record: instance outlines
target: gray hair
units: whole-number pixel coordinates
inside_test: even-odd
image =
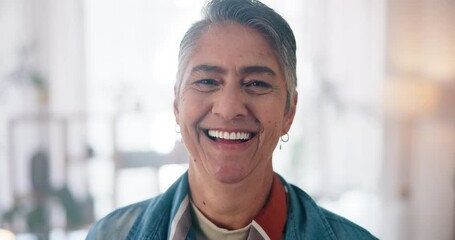
[[[290,109],[290,101],[295,98],[297,85],[296,66],[296,44],[294,34],[288,23],[277,13],[272,9],[257,0],[213,0],[207,4],[203,10],[203,19],[193,24],[185,34],[180,44],[180,49],[178,59],[178,67],[176,87],[178,95],[183,76],[183,72],[188,63],[189,59],[193,52],[198,40],[207,27],[215,23],[220,23],[232,21],[259,31],[264,36],[275,51],[281,68],[284,73],[287,90],[286,88],[287,95],[285,108],[287,113]]]

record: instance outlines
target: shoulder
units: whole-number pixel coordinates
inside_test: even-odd
[[[378,239],[373,235],[362,227],[354,223],[347,219],[320,207],[320,208],[333,230],[338,239],[374,239]]]
[[[126,239],[127,235],[134,224],[142,215],[150,205],[152,205],[159,200],[160,196],[147,200],[130,205],[116,210],[110,213],[93,225],[86,239],[90,240],[113,239]]]
[[[86,239],[89,240],[114,239],[142,239],[148,236],[153,236],[153,239],[164,239],[167,235],[171,217],[175,215],[182,200],[188,193],[188,188],[187,173],[185,173],[164,193],[148,200],[127,206],[114,211],[96,223],[91,229]]]
[[[313,232],[319,234],[324,231],[325,233],[321,239],[361,239],[359,240],[378,239],[365,229],[343,217],[329,211],[317,205],[313,199],[306,193],[298,187],[288,184],[289,192],[291,199],[291,206],[294,212],[294,221],[298,221],[298,225],[303,226],[307,230],[305,236],[312,238],[307,234]]]

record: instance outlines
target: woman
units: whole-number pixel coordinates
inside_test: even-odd
[[[318,207],[310,197],[298,188],[287,183],[272,170],[272,154],[280,138],[287,138],[295,113],[297,101],[296,82],[296,46],[293,33],[286,21],[274,11],[258,1],[248,0],[214,0],[206,6],[204,19],[194,24],[185,35],[180,45],[179,66],[175,88],[174,114],[181,130],[182,138],[190,157],[188,171],[165,193],[152,199],[123,208],[112,213],[96,224],[88,235],[88,239],[375,239],[369,232],[345,219]]]

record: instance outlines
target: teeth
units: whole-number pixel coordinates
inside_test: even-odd
[[[224,139],[229,140],[247,140],[251,138],[251,134],[247,132],[226,132],[215,130],[209,130],[207,134],[211,137]]]

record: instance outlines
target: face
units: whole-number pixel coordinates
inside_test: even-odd
[[[272,155],[280,136],[288,132],[294,116],[296,101],[292,101],[290,113],[285,113],[286,93],[286,86],[283,74],[272,48],[261,34],[255,30],[235,23],[226,23],[221,25],[212,25],[201,36],[184,72],[180,89],[176,89],[174,108],[176,120],[180,127],[183,141],[188,150],[190,157],[190,173],[205,177],[209,180],[214,180],[225,183],[235,183],[256,175],[272,173]]]

